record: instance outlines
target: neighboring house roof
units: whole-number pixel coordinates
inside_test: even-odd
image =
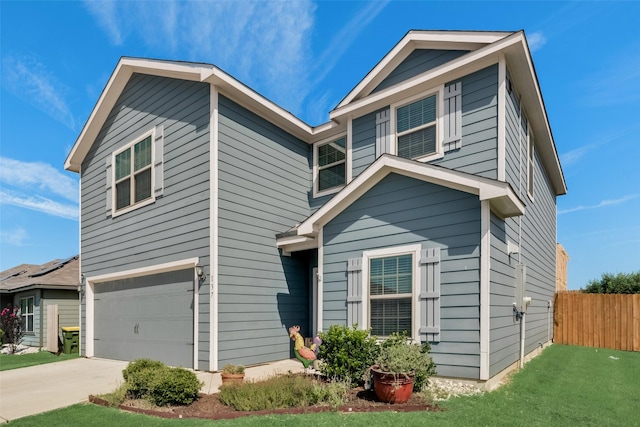
[[[525,214],[525,205],[516,194],[508,183],[458,171],[439,166],[384,154],[330,200],[304,221],[292,229],[277,236],[277,245],[285,250],[290,249],[299,250],[317,246],[317,235],[319,227],[324,225],[335,217],[389,174],[394,173],[468,193],[478,195],[479,200],[489,200],[493,209],[500,215],[506,218]]]
[[[82,162],[131,76],[135,73],[210,83],[214,84],[223,95],[230,97],[241,105],[275,124],[296,137],[308,143],[316,142],[346,128],[347,119],[379,109],[408,96],[426,85],[443,84],[498,62],[501,58],[505,59],[513,81],[520,92],[522,104],[536,136],[536,146],[552,185],[557,195],[567,194],[566,184],[553,138],[534,66],[524,32],[446,31],[425,31],[411,30],[405,36],[329,114],[330,122],[314,127],[309,125],[215,66],[210,64],[122,57],[118,63],[65,162],[65,169],[79,172]],[[427,48],[469,50],[469,52],[453,60],[384,89],[374,92],[379,83],[393,71],[413,50]]]
[[[37,288],[52,289],[65,289],[76,290],[79,282],[79,256],[75,256],[64,260],[54,260],[41,265],[23,264],[4,271],[0,272],[0,293],[13,293]]]

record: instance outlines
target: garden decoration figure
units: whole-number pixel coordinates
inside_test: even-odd
[[[289,335],[291,339],[295,342],[294,347],[294,351],[296,358],[300,360],[305,368],[308,368],[313,361],[316,360],[316,354],[314,351],[317,346],[315,343],[311,345],[311,349],[304,346],[304,339],[300,333],[300,325],[296,325],[289,328]]]

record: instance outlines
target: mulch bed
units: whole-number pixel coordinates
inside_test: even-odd
[[[390,404],[379,401],[372,390],[365,390],[361,387],[352,389],[349,393],[347,403],[336,409],[330,406],[315,406],[256,411],[238,411],[221,403],[217,394],[201,394],[197,400],[188,406],[180,406],[157,408],[142,407],[139,401],[128,401],[119,406],[121,410],[166,418],[197,418],[218,420],[219,419],[231,419],[245,416],[256,415],[289,414],[300,414],[336,411],[348,413],[353,412],[376,412],[387,411],[402,412],[425,411],[441,411],[440,406],[427,404],[419,396],[414,393],[406,404]],[[96,396],[89,396],[89,401],[95,404],[109,406],[108,402]]]

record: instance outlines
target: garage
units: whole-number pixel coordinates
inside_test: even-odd
[[[193,307],[194,303],[194,269],[188,269],[100,283],[95,284],[94,295],[94,355],[98,357],[129,361],[141,358],[148,358],[161,361],[171,366],[193,367],[194,335]]]

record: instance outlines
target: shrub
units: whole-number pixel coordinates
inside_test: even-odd
[[[628,274],[620,273],[616,275],[609,273],[603,274],[600,280],[591,280],[586,287],[582,291],[586,293],[615,294],[640,294],[640,271]]]
[[[270,378],[260,382],[225,385],[220,388],[220,401],[226,405],[230,406],[239,411],[249,411],[268,410],[293,407],[300,407],[326,403],[337,406],[344,402],[345,393],[348,387],[345,383],[339,383],[325,384],[304,375],[288,374]]]
[[[365,372],[373,363],[379,352],[379,347],[376,342],[376,338],[371,336],[369,330],[357,330],[357,325],[352,328],[345,326],[332,325],[328,331],[319,333],[323,344],[319,347],[318,358],[323,362],[320,366],[321,373],[328,377],[339,381],[360,382]]]
[[[0,346],[4,344],[4,335],[5,335],[3,330],[1,328],[0,331]]]
[[[227,374],[243,374],[245,370],[245,366],[241,365],[226,364],[223,368],[222,373]]]
[[[197,399],[199,391],[203,384],[198,379],[195,373],[182,368],[165,368],[159,370],[152,382],[149,391],[149,398],[156,406],[177,405],[188,405]]]
[[[374,363],[379,366],[380,370],[398,375],[414,374],[414,391],[421,391],[424,386],[428,384],[428,377],[435,375],[435,364],[429,355],[430,347],[429,343],[418,344],[413,342],[407,337],[406,332],[392,334],[380,344],[381,350]]]
[[[150,368],[155,369],[167,367],[163,362],[142,358],[129,363],[122,373],[125,381],[128,381],[130,375],[145,369],[149,369]]]
[[[4,341],[9,345],[10,351],[12,354],[16,352],[18,346],[22,341],[25,332],[19,308],[17,307],[12,308],[11,304],[8,304],[0,313],[0,328],[4,333]]]
[[[164,374],[164,370],[169,369],[164,365],[160,367],[150,367],[133,371],[129,373],[126,380],[127,392],[130,397],[136,399],[143,399],[148,397],[156,380]]]

